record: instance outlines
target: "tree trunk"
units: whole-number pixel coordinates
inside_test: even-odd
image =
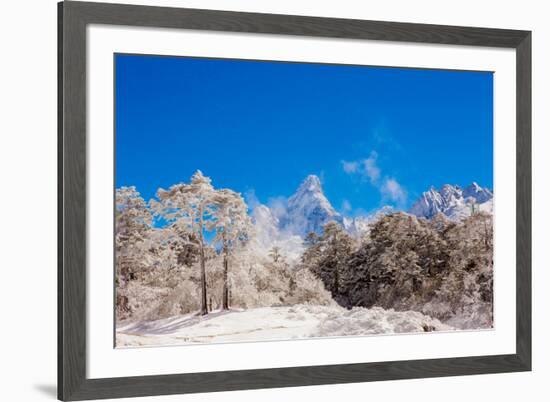
[[[201,284],[201,306],[200,315],[208,315],[207,296],[206,282],[205,259],[204,249],[203,228],[203,211],[200,207],[200,223],[199,230],[200,252],[200,266],[201,270],[200,274]]]
[[[224,310],[228,310],[229,308],[229,295],[228,272],[228,256],[227,247],[228,246],[224,245],[224,250],[223,269],[224,267],[223,274],[223,286],[222,305],[222,309]]]

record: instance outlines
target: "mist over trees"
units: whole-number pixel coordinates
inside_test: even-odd
[[[215,310],[293,305],[297,304],[324,305],[338,304],[349,309],[356,307],[392,309],[399,311],[413,310],[428,315],[457,328],[487,328],[492,326],[493,286],[493,238],[492,215],[472,209],[472,214],[459,222],[451,221],[441,213],[428,220],[400,212],[382,215],[369,224],[369,229],[361,235],[352,235],[337,222],[331,221],[324,225],[320,234],[310,233],[305,236],[303,253],[298,261],[290,261],[284,250],[275,243],[270,249],[261,248],[256,240],[258,234],[247,205],[241,195],[229,189],[216,189],[208,177],[197,171],[187,183],[178,183],[165,190],[160,188],[153,200],[145,201],[135,187],[121,187],[116,190],[115,224],[116,280],[116,317],[118,322],[126,320],[152,320],[195,312],[199,315],[206,315]]]

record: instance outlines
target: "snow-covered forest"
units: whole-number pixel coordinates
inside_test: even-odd
[[[465,189],[446,185],[441,190],[429,189],[407,212],[385,207],[370,215],[350,219],[337,213],[322,192],[320,180],[315,176],[308,176],[282,208],[275,209],[258,203],[249,206],[242,195],[230,189],[215,188],[210,178],[197,171],[189,180],[158,191],[154,199],[144,200],[134,186],[116,189],[116,302],[117,346],[127,346],[297,338],[317,336],[336,336],[462,329],[489,329],[493,324],[493,252],[492,193],[474,183]]]

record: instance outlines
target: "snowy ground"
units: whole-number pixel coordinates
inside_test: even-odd
[[[356,308],[349,310],[336,306],[316,306],[299,305],[295,306],[257,308],[246,310],[217,311],[202,317],[191,314],[154,321],[122,323],[117,327],[116,340],[117,347],[126,347],[168,345],[195,343],[211,343],[290,339],[330,336],[363,335],[423,332],[436,330],[443,331],[453,330],[453,328],[443,324],[437,320],[417,312],[396,312],[392,310]]]

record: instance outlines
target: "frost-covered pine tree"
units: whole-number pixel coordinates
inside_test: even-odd
[[[493,318],[493,239],[492,216],[483,212],[479,212],[467,218],[447,232],[446,236],[449,247],[449,271],[443,279],[435,300],[440,305],[448,305],[447,318],[455,316],[453,324],[466,328],[474,328],[491,327]],[[459,322],[457,317],[461,317]]]
[[[127,286],[128,282],[135,280],[145,267],[144,263],[146,251],[146,240],[151,230],[152,216],[145,202],[134,186],[130,187],[122,187],[116,190],[115,199],[115,236],[117,300],[117,310],[119,314],[126,314],[130,312],[130,306],[128,297],[121,292],[121,289]]]
[[[221,246],[221,250],[223,257],[223,280],[222,303],[222,309],[226,310],[229,309],[229,270],[230,256],[232,252],[238,245],[242,245],[248,241],[252,231],[252,222],[247,212],[248,208],[240,194],[228,189],[217,190],[213,200],[215,207],[212,213],[213,218],[211,225],[216,234],[215,239]]]
[[[301,266],[307,269],[313,273],[317,270],[322,256],[323,245],[320,241],[320,236],[313,232],[310,232],[305,238],[303,244],[305,248],[302,254],[301,259]]]
[[[118,280],[124,282],[134,278],[139,270],[142,258],[143,250],[142,246],[151,228],[152,216],[145,202],[134,186],[130,187],[122,187],[116,190],[115,201],[116,206],[115,211],[115,238],[117,257],[117,266],[119,270]]]
[[[306,266],[317,276],[322,280],[327,290],[330,291],[334,298],[339,302],[344,296],[344,291],[343,282],[348,275],[347,270],[347,260],[356,245],[354,239],[346,232],[344,228],[334,221],[331,221],[323,226],[323,232],[321,236],[317,238],[309,238],[308,241],[311,245],[303,254],[302,263]]]
[[[349,259],[348,263],[351,274],[347,283],[347,292],[351,305],[361,305],[369,307],[375,304],[385,308],[408,309],[418,309],[433,293],[440,283],[440,277],[447,267],[448,255],[447,247],[442,235],[448,226],[446,222],[432,222],[402,213],[395,213],[381,218],[373,224],[369,236]]]
[[[208,302],[207,298],[205,244],[204,231],[212,218],[212,214],[215,208],[214,199],[216,193],[211,183],[211,179],[203,175],[202,171],[198,170],[191,178],[190,184],[182,183],[171,186],[168,190],[159,189],[157,193],[158,201],[153,201],[151,205],[156,214],[160,215],[169,222],[177,224],[180,229],[186,228],[197,237],[199,249],[200,275],[201,301],[200,306],[200,315],[208,314]]]
[[[273,263],[277,263],[283,258],[281,254],[281,248],[278,246],[273,246],[269,251],[268,256],[273,259]]]

